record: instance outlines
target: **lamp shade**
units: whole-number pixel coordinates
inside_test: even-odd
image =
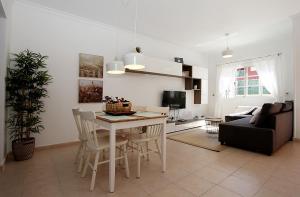
[[[222,52],[222,57],[225,58],[229,58],[233,57],[233,51],[228,48],[225,48],[227,49]]]
[[[121,61],[113,61],[106,64],[106,72],[109,74],[124,74],[125,72],[124,63]]]
[[[145,68],[145,67],[142,62],[143,62],[143,55],[140,53],[136,52],[133,52],[126,54],[124,57],[125,68],[133,70],[137,70]]]

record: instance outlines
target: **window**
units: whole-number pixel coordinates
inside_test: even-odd
[[[236,96],[253,96],[266,95],[270,95],[270,92],[261,84],[259,75],[254,67],[239,67],[236,71],[236,81],[235,79]]]

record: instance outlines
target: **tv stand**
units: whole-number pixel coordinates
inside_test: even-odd
[[[188,121],[189,120],[182,119],[178,119],[175,123],[175,124],[178,123],[176,124],[180,123],[184,123]]]
[[[205,126],[205,120],[203,119],[179,119],[181,120],[173,121],[168,121],[167,124],[167,133],[171,133],[181,131],[190,129],[197,128],[204,126]]]

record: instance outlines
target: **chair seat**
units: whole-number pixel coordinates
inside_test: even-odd
[[[98,137],[102,137],[109,136],[109,130],[103,129],[100,129],[96,130],[96,132]]]
[[[109,139],[111,138],[108,136],[106,136],[102,137],[98,136],[98,141],[99,147],[97,147],[88,143],[87,145],[88,147],[89,148],[94,151],[97,151],[105,149],[109,149],[110,145]],[[116,136],[116,146],[120,146],[125,144],[129,141],[127,139],[120,136]]]
[[[133,143],[139,143],[148,142],[150,141],[159,139],[159,136],[153,137],[149,137],[145,134],[147,133],[144,133],[140,134],[133,134],[131,137],[130,141]]]

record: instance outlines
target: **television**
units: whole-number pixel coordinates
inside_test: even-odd
[[[162,105],[164,107],[170,107],[170,109],[184,109],[186,106],[186,92],[182,91],[165,91],[163,92]]]

